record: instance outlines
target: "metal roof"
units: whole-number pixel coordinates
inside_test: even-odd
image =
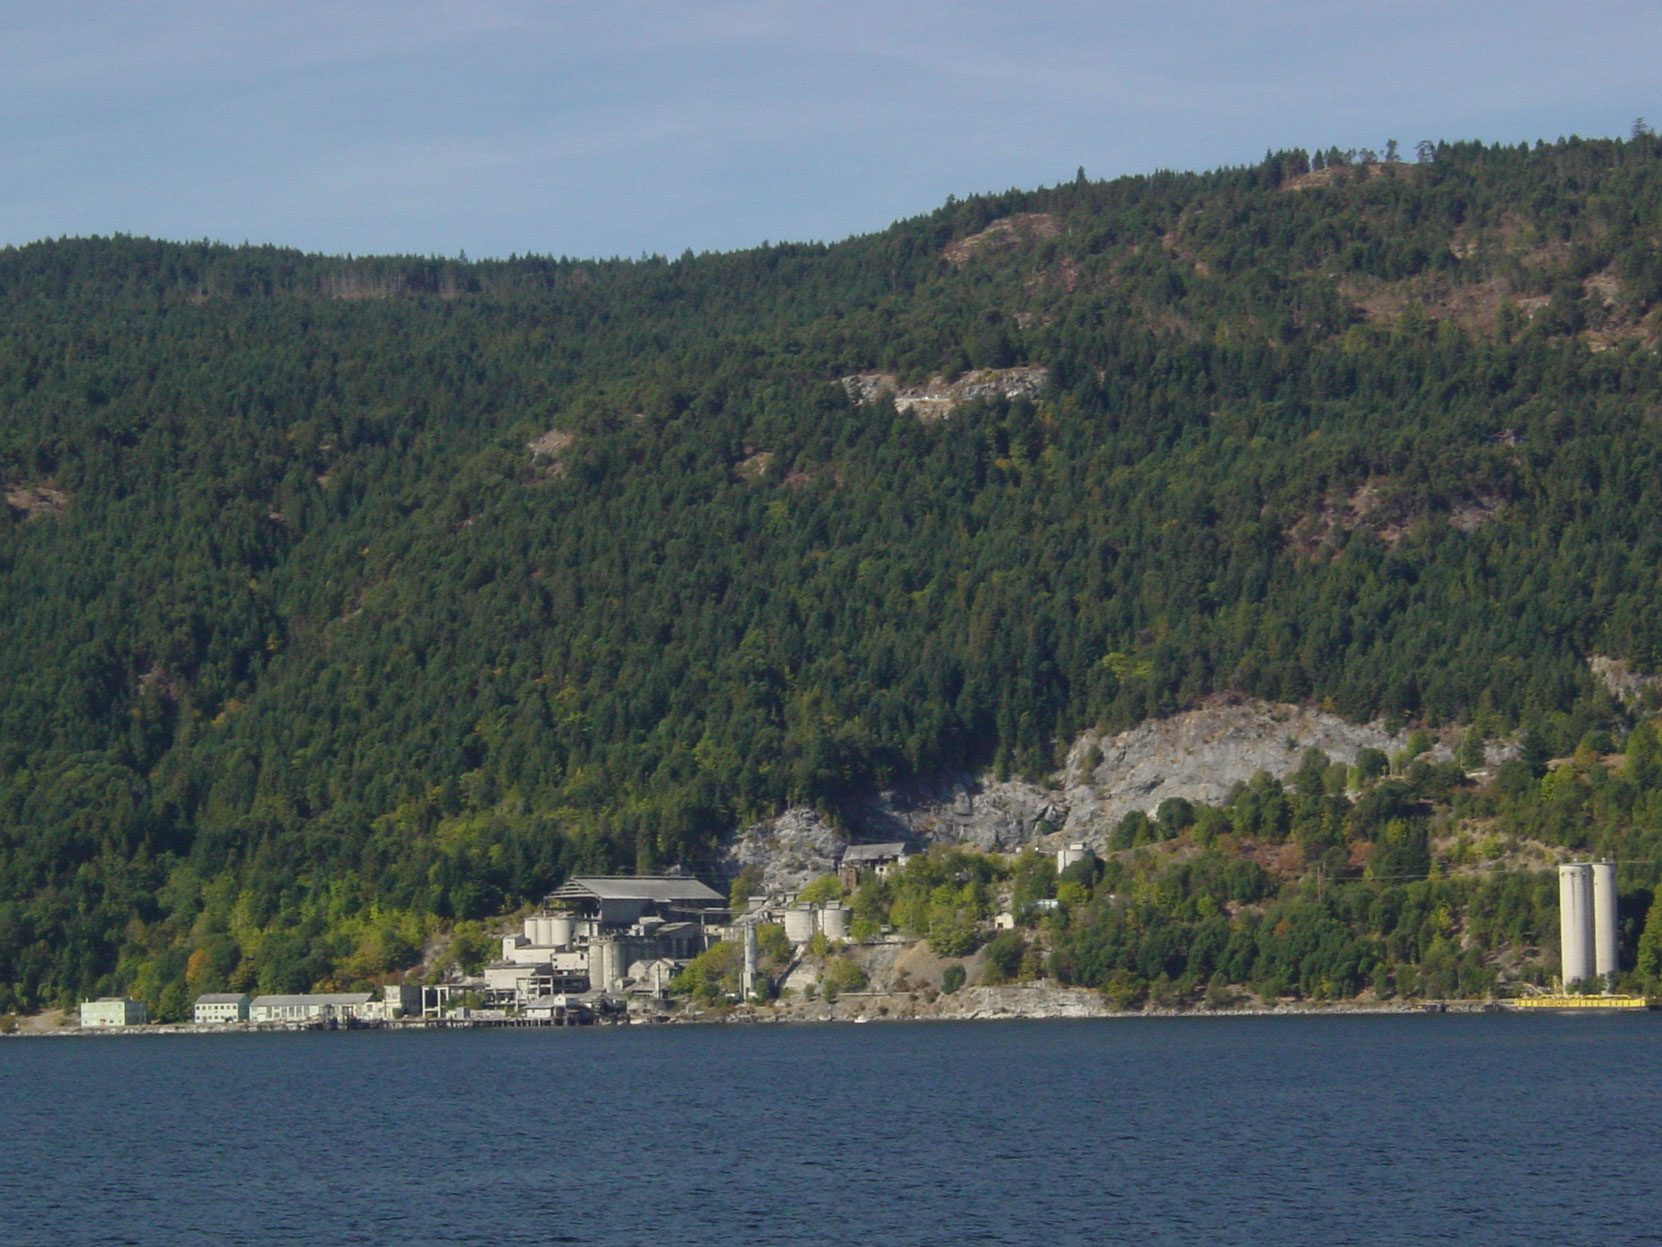
[[[904,842],[885,842],[883,843],[850,845],[845,849],[841,859],[844,863],[893,858],[910,855],[909,846]]]
[[[601,877],[572,877],[548,896],[548,900],[587,899],[614,900],[644,900],[657,903],[680,902],[706,902],[719,904],[726,898],[691,876],[647,876]]]
[[[366,1003],[371,1000],[373,992],[354,993],[267,995],[255,997],[251,1004],[257,1006],[331,1005],[354,1005]]]
[[[206,993],[196,997],[194,1004],[233,1004],[238,1003],[248,998],[246,993]]]

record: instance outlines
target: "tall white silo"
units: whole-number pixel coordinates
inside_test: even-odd
[[[1565,986],[1588,979],[1594,974],[1591,890],[1592,868],[1583,862],[1560,865],[1560,910],[1562,978]]]
[[[742,996],[747,1000],[754,995],[758,971],[759,945],[756,921],[743,923],[743,964],[741,988]]]
[[[1616,867],[1613,862],[1599,862],[1591,865],[1592,928],[1595,971],[1601,978],[1618,972]]]

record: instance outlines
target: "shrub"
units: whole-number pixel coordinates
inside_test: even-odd
[[[867,987],[868,977],[862,969],[848,957],[838,957],[831,961],[827,967],[824,980],[827,999],[831,998],[831,992],[857,991]]]
[[[801,904],[820,904],[840,900],[843,896],[843,888],[840,879],[835,874],[827,874],[816,878],[800,891],[797,898]]]
[[[670,983],[671,993],[691,995],[713,1000],[724,992],[737,991],[742,967],[742,950],[736,942],[722,941],[711,946],[692,960]]]
[[[1017,931],[1007,931],[997,936],[987,944],[984,952],[986,968],[985,981],[991,983],[1010,982],[1019,976],[1027,946],[1024,937]]]
[[[961,957],[971,955],[981,944],[981,933],[975,926],[967,922],[959,922],[931,933],[928,940],[929,947],[939,955],[946,957]]]
[[[942,992],[949,994],[954,993],[962,987],[967,977],[964,967],[960,964],[955,963],[947,967],[942,978]]]

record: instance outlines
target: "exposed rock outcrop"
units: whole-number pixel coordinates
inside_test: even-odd
[[[1049,369],[1037,365],[1002,369],[982,369],[971,371],[950,382],[938,375],[925,385],[901,387],[894,375],[885,373],[864,373],[842,378],[841,382],[853,401],[866,404],[884,393],[890,394],[898,411],[915,413],[921,420],[946,418],[958,405],[978,399],[1031,397],[1041,392],[1049,380]]]
[[[1116,823],[1133,809],[1152,813],[1167,798],[1181,797],[1197,803],[1222,804],[1233,788],[1262,770],[1283,779],[1296,771],[1307,749],[1320,749],[1336,762],[1353,763],[1362,748],[1396,751],[1406,743],[1405,734],[1388,732],[1382,724],[1352,724],[1333,714],[1307,707],[1250,702],[1219,704],[1148,722],[1118,734],[1085,733],[1070,747],[1064,767],[1041,783],[949,772],[922,778],[889,790],[852,796],[840,811],[846,834],[831,826],[812,810],[797,809],[738,831],[722,852],[719,866],[732,876],[749,864],[762,867],[768,888],[789,889],[832,869],[845,842],[904,840],[919,844],[963,844],[986,851],[1013,852],[1027,845],[1082,841],[1101,851]],[[1454,735],[1431,749],[1433,759],[1449,758]]]
[[[47,481],[32,481],[4,485],[4,495],[7,506],[29,519],[59,513],[67,507],[69,499],[67,494]]]
[[[1662,676],[1632,670],[1625,661],[1598,655],[1589,657],[1589,666],[1593,674],[1625,707],[1636,708],[1644,704],[1647,693],[1662,687]]]
[[[751,865],[761,869],[763,890],[772,893],[796,892],[816,877],[833,872],[847,840],[842,832],[830,826],[814,809],[794,806],[773,819],[740,828],[721,848],[716,864],[716,873],[729,880]]]

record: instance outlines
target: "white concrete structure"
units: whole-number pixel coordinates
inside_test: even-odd
[[[1056,854],[1056,868],[1058,875],[1070,867],[1081,862],[1089,862],[1093,859],[1094,855],[1084,842],[1074,842],[1058,850]]]
[[[851,910],[839,903],[828,903],[819,910],[819,929],[829,940],[846,940],[848,936]]]
[[[96,1000],[83,1002],[80,1006],[80,1026],[85,1027],[116,1027],[147,1024],[148,1020],[147,1007],[143,1002],[124,997],[103,997]]]
[[[247,993],[207,993],[196,997],[193,1010],[193,1021],[198,1024],[227,1024],[247,1021],[249,1017],[250,997]]]
[[[1596,973],[1593,952],[1592,869],[1586,863],[1570,863],[1559,866],[1561,949],[1561,970],[1564,987],[1590,979]]]
[[[793,944],[802,944],[812,939],[817,927],[816,911],[809,905],[794,905],[783,911],[783,922],[786,938]]]
[[[759,950],[756,922],[743,922],[743,966],[741,982],[741,996],[747,1000],[754,994],[758,970]]]
[[[1608,988],[1609,976],[1618,973],[1616,866],[1612,861],[1591,864],[1591,912],[1594,960],[1594,970]]]

